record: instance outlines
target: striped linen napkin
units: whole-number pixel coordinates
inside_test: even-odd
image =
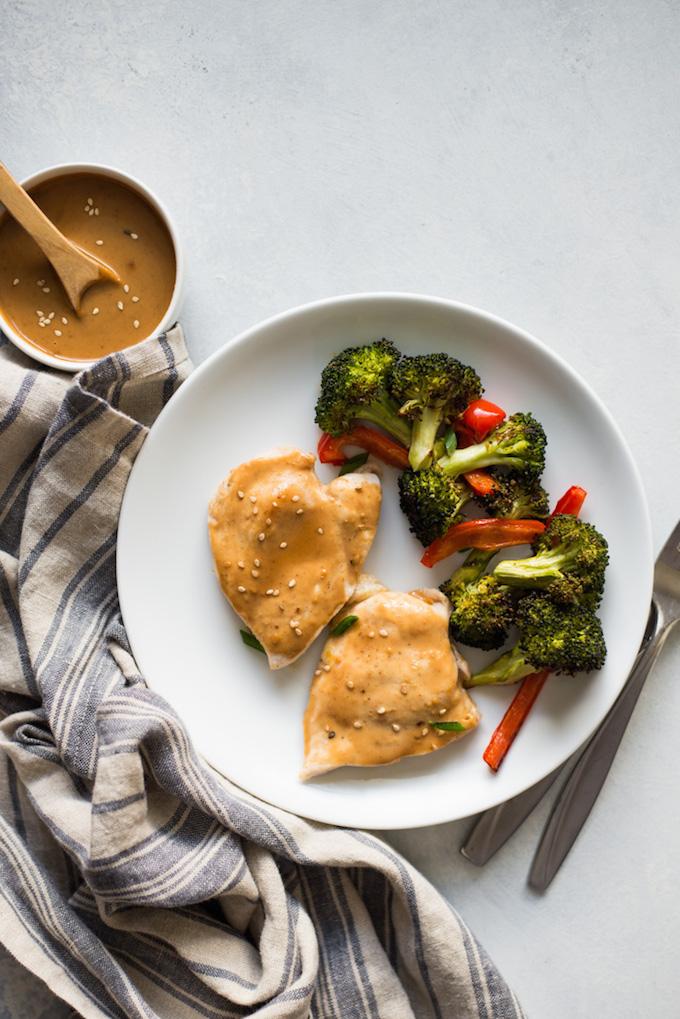
[[[0,940],[15,958],[83,1016],[187,1019],[256,1016],[262,1019],[408,1019],[520,1019],[522,1012],[515,998],[463,922],[430,884],[389,846],[367,833],[309,822],[259,802],[217,775],[196,755],[179,718],[164,700],[147,689],[131,655],[117,603],[115,561],[117,520],[127,477],[153,420],[192,368],[179,326],[164,337],[111,356],[73,378],[31,369],[30,362],[0,336],[0,835]]]

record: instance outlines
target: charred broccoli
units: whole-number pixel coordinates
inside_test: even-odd
[[[409,422],[398,415],[398,407],[389,394],[387,388],[388,375],[400,355],[395,345],[387,339],[381,339],[371,344],[349,348],[334,357],[323,370],[321,378],[321,392],[316,405],[315,419],[322,430],[334,436],[338,436],[350,430],[356,420],[371,422],[381,427],[406,447],[410,444],[411,430]]]
[[[514,621],[515,611],[514,601],[510,589],[500,584],[490,575],[482,575],[478,578],[466,583],[455,583],[455,576],[440,588],[450,599],[452,606],[450,621],[450,632],[453,639],[469,646],[490,650],[500,647],[506,640],[509,628]],[[469,563],[467,569],[471,572],[471,567]]]
[[[495,486],[494,490],[485,496],[477,496],[476,500],[487,512],[492,517],[518,519],[536,518],[543,519],[549,515],[549,496],[536,477],[519,475],[513,472],[505,474],[492,470]]]
[[[436,462],[443,472],[453,477],[472,471],[497,465],[503,465],[525,476],[539,478],[544,468],[546,440],[545,432],[539,422],[529,413],[516,413],[496,428],[480,443],[463,448],[459,448],[449,455],[441,458]]]
[[[442,535],[456,522],[462,508],[472,496],[471,490],[463,481],[448,477],[436,467],[430,467],[417,472],[409,469],[401,474],[399,480],[400,506],[409,521],[410,529],[425,547],[430,545],[434,540]]]
[[[500,685],[514,683],[532,673],[545,669],[558,673],[574,674],[578,672],[587,672],[601,668],[606,658],[606,646],[600,621],[591,608],[584,605],[558,605],[546,594],[535,592],[522,599],[516,611],[516,620],[520,633],[517,645],[467,681],[465,686]]]
[[[419,470],[431,456],[438,431],[443,421],[459,415],[471,401],[478,399],[482,391],[481,380],[474,370],[444,352],[424,355],[403,356],[392,367],[389,380],[389,391],[400,407],[399,413],[413,422],[409,459],[412,469]]]
[[[594,526],[569,515],[555,515],[545,530],[533,543],[534,556],[522,559],[501,561],[495,568],[493,574],[499,582],[512,586],[547,591],[553,600],[565,603],[583,602],[589,600],[597,604],[603,592],[605,572],[608,561],[608,546],[606,540]]]

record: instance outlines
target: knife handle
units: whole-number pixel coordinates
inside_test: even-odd
[[[621,693],[612,708],[584,751],[559,794],[536,851],[529,875],[529,885],[536,890],[543,891],[548,887],[571,848],[588,816],[604,783],[644,684],[662,648],[669,630],[659,611],[655,632],[639,656]]]

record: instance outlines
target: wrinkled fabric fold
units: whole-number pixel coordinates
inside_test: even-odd
[[[84,1017],[260,1017],[264,1019],[450,1019],[520,1019],[517,1000],[456,913],[418,872],[385,843],[367,833],[312,823],[259,802],[211,770],[195,753],[182,723],[169,704],[146,687],[127,641],[117,599],[115,566],[117,522],[127,478],[153,421],[192,369],[178,325],[165,336],[108,357],[73,378],[35,368],[0,335],[0,931],[2,944]]]

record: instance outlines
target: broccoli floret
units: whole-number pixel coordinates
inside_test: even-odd
[[[496,470],[491,470],[495,484],[495,490],[485,496],[478,496],[477,500],[491,517],[518,519],[538,518],[543,519],[549,515],[549,496],[536,477],[518,475],[514,473],[502,474]]]
[[[532,673],[545,669],[558,673],[572,674],[600,669],[605,662],[606,646],[600,621],[591,608],[583,605],[558,605],[546,594],[532,593],[521,600],[516,613],[516,620],[520,633],[517,645],[467,681],[465,686],[500,685],[514,683]]]
[[[546,436],[541,424],[529,413],[518,413],[513,415],[490,433],[483,442],[461,449],[457,449],[448,456],[440,458],[437,462],[439,466],[447,475],[454,476],[492,466],[503,465],[527,477],[539,478],[543,470],[545,459]]]
[[[506,640],[509,628],[514,621],[515,611],[514,601],[509,589],[500,584],[490,575],[484,575],[472,582],[452,585],[450,581],[441,588],[451,601],[450,632],[453,639],[469,646],[490,650],[500,647]]]
[[[481,380],[474,370],[444,352],[431,354],[401,357],[392,368],[389,380],[389,391],[400,407],[399,413],[412,421],[413,426],[409,456],[409,461],[414,470],[420,469],[431,456],[439,428],[445,419],[458,416],[470,402],[479,398],[482,392]]]
[[[492,573],[502,583],[517,587],[548,591],[553,600],[565,603],[583,602],[585,598],[597,604],[603,592],[605,572],[608,561],[608,546],[606,540],[594,526],[569,515],[557,515],[551,520],[546,529],[533,543],[534,556],[522,559],[501,561]]]
[[[425,547],[444,534],[456,522],[462,508],[471,497],[471,489],[461,480],[453,479],[445,475],[437,467],[429,467],[418,472],[408,469],[401,474],[399,480],[400,505],[409,522],[410,529]]]
[[[387,377],[393,365],[400,355],[395,345],[387,339],[381,339],[371,344],[346,349],[332,359],[323,370],[321,378],[321,392],[316,405],[315,419],[322,430],[334,436],[338,436],[350,430],[355,420],[364,420],[378,425],[407,447],[410,441],[410,424],[398,414],[398,407],[387,392]]]

